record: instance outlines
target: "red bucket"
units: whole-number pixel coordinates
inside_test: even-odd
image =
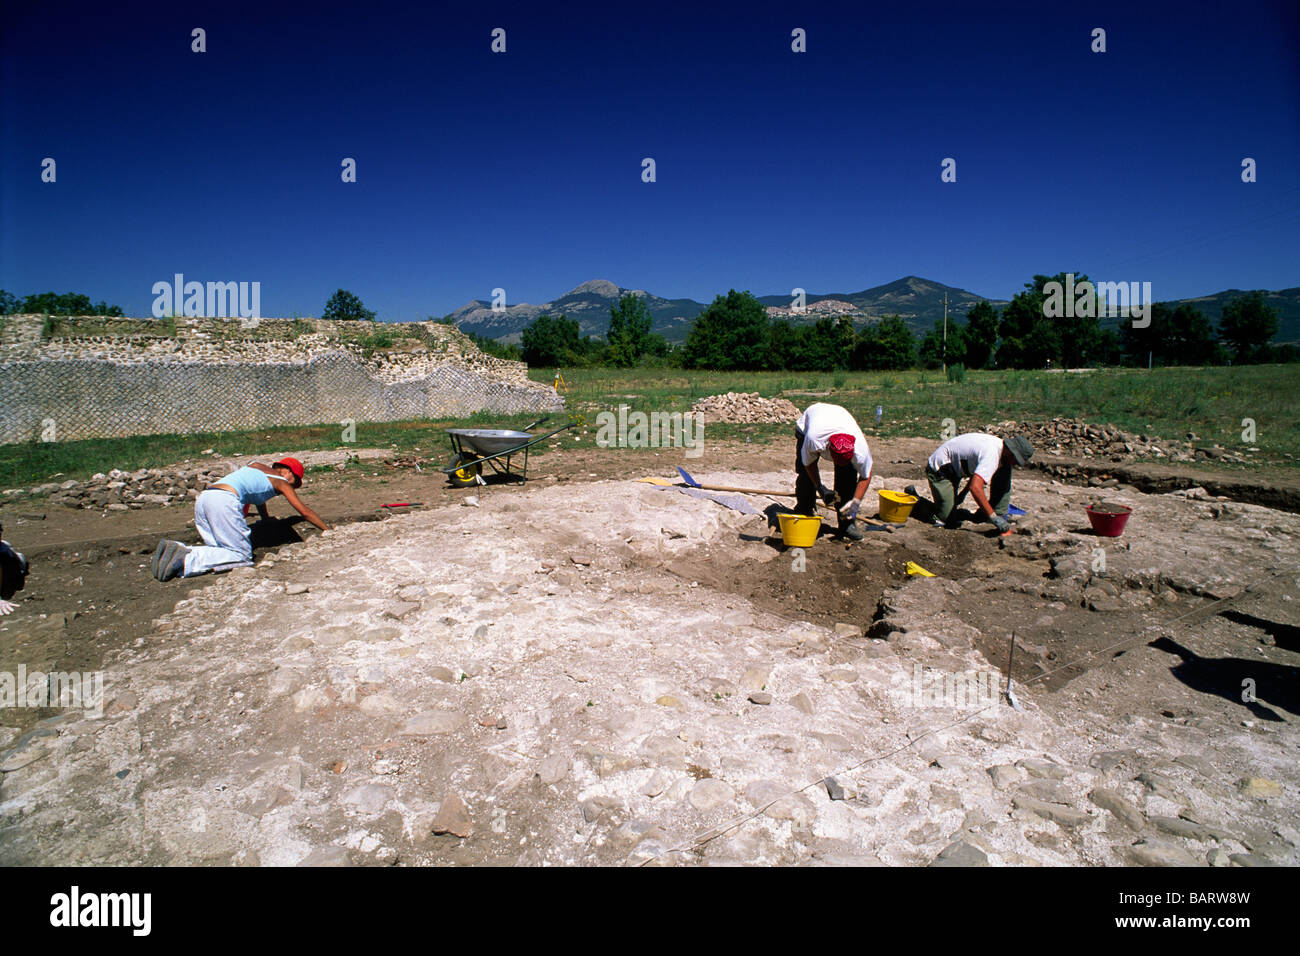
[[[1099,536],[1112,537],[1117,537],[1121,535],[1132,512],[1132,508],[1124,505],[1103,503],[1099,505],[1090,505],[1085,508],[1094,533]]]

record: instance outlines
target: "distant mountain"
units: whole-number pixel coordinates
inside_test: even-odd
[[[629,290],[605,279],[585,282],[556,300],[538,305],[523,303],[507,306],[503,312],[493,312],[489,300],[474,300],[451,314],[452,319],[461,330],[509,342],[518,342],[521,330],[540,314],[563,315],[578,321],[583,334],[603,337],[607,333],[611,306],[628,291],[644,297],[653,321],[652,330],[673,342],[684,341],[694,321],[707,305],[688,298],[667,299],[639,290]],[[811,323],[826,315],[849,314],[858,325],[898,313],[916,334],[922,335],[943,317],[946,292],[949,319],[961,320],[979,301],[988,301],[998,309],[1008,300],[990,299],[969,291],[914,276],[909,276],[858,292],[807,293],[805,314],[792,314],[790,295],[769,295],[757,297],[772,315],[786,315],[796,324]],[[1300,287],[1266,293],[1266,300],[1279,312],[1279,332],[1273,341],[1300,343]],[[1231,289],[1209,295],[1180,300],[1170,304],[1186,302],[1198,308],[1217,326],[1224,304],[1244,291]],[[1120,320],[1113,317],[1102,324],[1113,326]]]
[[[611,308],[625,294],[630,292],[643,297],[653,321],[652,331],[674,341],[684,341],[694,318],[706,307],[692,299],[666,299],[638,290],[626,289],[606,280],[593,280],[583,283],[564,295],[552,301],[538,305],[523,303],[508,306],[501,312],[492,311],[490,300],[475,300],[455,311],[450,316],[456,326],[465,331],[509,342],[518,342],[522,329],[542,314],[563,315],[578,322],[582,334],[603,337],[608,330]]]
[[[810,322],[825,314],[851,314],[859,321],[872,321],[897,313],[915,333],[923,333],[933,327],[934,322],[942,320],[944,313],[944,297],[946,292],[949,319],[961,318],[980,301],[988,301],[996,307],[1005,304],[1005,300],[992,299],[964,290],[914,276],[908,276],[886,284],[855,293],[806,294],[808,313],[802,317]],[[791,296],[760,296],[759,301],[769,308],[770,313],[785,315],[790,313]],[[844,308],[845,303],[851,306],[851,311]],[[790,314],[792,321],[800,317]]]

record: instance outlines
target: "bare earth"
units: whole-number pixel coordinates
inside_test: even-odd
[[[928,864],[934,861],[1001,865],[1300,864],[1296,713],[1300,713],[1297,515],[1233,500],[1065,485],[1033,470],[1017,475],[1013,502],[1028,512],[1011,538],[996,539],[983,524],[945,533],[913,521],[849,546],[824,537],[800,559],[769,534],[767,519],[630,479],[684,465],[703,481],[755,487],[790,488],[790,447],[712,443],[705,458],[616,454],[580,443],[534,460],[535,482],[448,489],[439,475],[398,468],[386,482],[327,476],[310,481],[305,500],[340,527],[322,536],[286,522],[268,531],[257,568],[161,585],[148,576],[147,560],[160,534],[193,539],[191,510],[178,507],[99,515],[21,504],[4,510],[5,535],[33,558],[33,574],[16,613],[0,620],[0,671],[106,670],[105,715],[18,708],[0,715],[0,862],[22,864]],[[1016,711],[1002,697],[939,701],[916,690],[964,673],[1001,688],[1013,629]],[[929,440],[873,442],[878,488],[918,481]],[[1093,537],[1082,506],[1104,498],[1136,509],[1122,538]],[[382,502],[422,501],[423,507],[376,522]],[[909,560],[937,577],[908,576]],[[760,510],[784,499],[748,498]]]

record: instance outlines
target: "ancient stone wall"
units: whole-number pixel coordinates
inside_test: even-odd
[[[396,344],[374,349],[369,339],[346,338],[328,327],[334,324],[301,320],[262,320],[257,327],[241,328],[239,320],[178,320],[170,335],[136,333],[149,320],[63,320],[53,329],[39,317],[9,316],[0,330],[0,443],[170,433],[208,432],[286,425],[459,417],[482,411],[504,414],[558,410],[563,404],[553,389],[527,380],[525,365],[485,356],[455,329],[431,324],[373,326],[365,333]]]

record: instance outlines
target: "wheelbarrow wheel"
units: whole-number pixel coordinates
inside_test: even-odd
[[[462,452],[456,461],[457,469],[448,475],[451,483],[454,487],[468,487],[478,484],[478,477],[481,472],[481,465],[474,455]]]

